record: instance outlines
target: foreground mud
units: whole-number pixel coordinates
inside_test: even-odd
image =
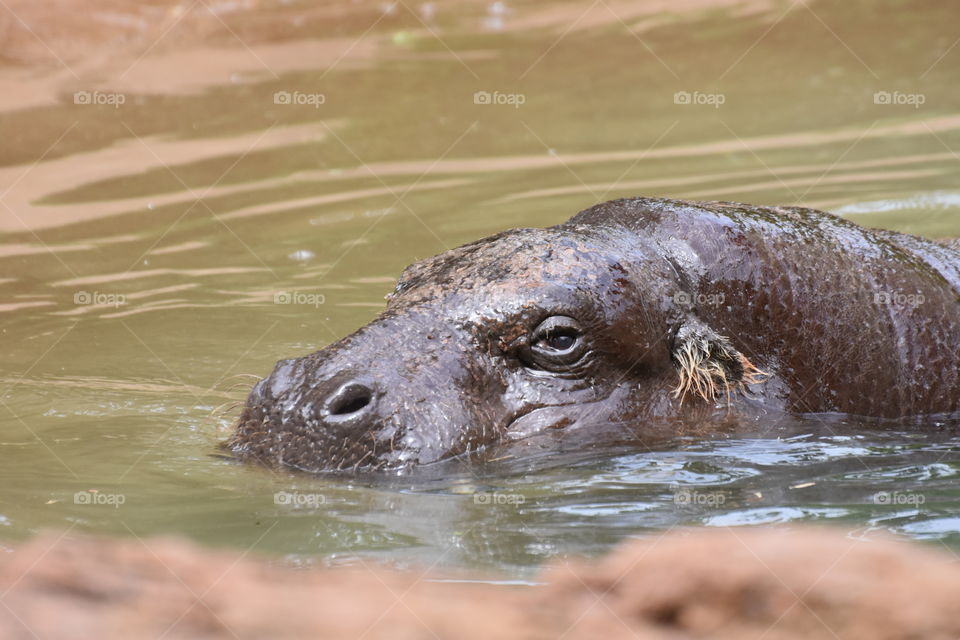
[[[950,553],[897,542],[853,540],[838,532],[765,530],[709,530],[629,543],[604,559],[556,564],[544,572],[541,586],[529,587],[442,581],[432,572],[393,572],[378,568],[297,570],[238,553],[214,552],[177,540],[64,539],[50,534],[31,541],[0,561],[0,638],[358,638],[375,639],[438,638],[476,639],[485,638],[721,638],[812,639],[955,638],[960,636],[960,562]]]

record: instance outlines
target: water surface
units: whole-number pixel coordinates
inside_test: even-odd
[[[863,223],[937,237],[960,235],[957,9],[949,3],[875,2],[492,3],[311,6],[304,2],[224,3],[206,9],[160,0],[125,14],[46,15],[28,3],[10,3],[36,37],[14,26],[1,54],[0,153],[0,532],[8,545],[47,528],[124,536],[183,535],[207,544],[276,553],[303,564],[350,562],[370,555],[397,565],[419,562],[523,574],[555,554],[601,553],[628,536],[652,536],[683,527],[826,521],[861,537],[884,531],[960,549],[960,433],[947,418],[898,427],[837,416],[811,417],[745,438],[679,442],[670,450],[587,452],[482,469],[453,466],[438,474],[385,481],[312,478],[236,465],[215,455],[245,390],[277,360],[317,349],[372,319],[407,263],[508,227],[552,225],[601,200],[638,194],[818,206]],[[104,44],[105,20],[127,35]],[[50,23],[71,20],[67,35]]]

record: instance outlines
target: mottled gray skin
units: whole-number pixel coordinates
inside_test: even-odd
[[[525,447],[572,443],[576,446],[600,446],[626,440],[649,442],[679,434],[710,434],[733,423],[759,425],[785,413],[836,412],[888,418],[960,411],[960,250],[912,236],[865,228],[820,211],[788,207],[767,208],[731,203],[703,203],[639,198],[602,203],[553,228],[509,230],[414,264],[404,271],[382,314],[351,335],[311,355],[279,362],[272,374],[253,388],[233,436],[224,446],[239,458],[309,471],[401,470],[454,457],[489,459],[522,455]],[[728,387],[710,397],[675,394],[683,346],[694,339],[719,363]],[[739,363],[748,361],[767,375],[747,377]]]

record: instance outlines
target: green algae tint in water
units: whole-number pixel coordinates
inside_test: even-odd
[[[459,467],[429,477],[383,480],[314,478],[239,466],[215,455],[246,390],[279,359],[312,352],[373,318],[405,264],[508,227],[551,225],[598,201],[639,194],[814,206],[839,212],[858,222],[935,236],[960,235],[960,122],[956,92],[960,47],[955,47],[956,8],[908,2],[784,3],[692,2],[664,14],[627,4],[511,3],[381,7],[361,4],[325,13],[295,2],[219,15],[244,44],[200,14],[164,14],[161,31],[130,36],[142,45],[93,62],[37,24],[59,61],[38,49],[4,50],[0,162],[0,309],[3,357],[0,366],[0,530],[9,544],[47,528],[124,536],[180,534],[208,544],[287,554],[306,564],[372,556],[391,562],[491,568],[522,574],[554,554],[601,553],[626,537],[694,525],[723,526],[805,521],[832,522],[859,536],[881,530],[960,547],[959,434],[948,419],[892,428],[840,417],[798,420],[765,437],[682,442],[669,451],[552,457],[478,470]],[[85,24],[77,22],[71,36],[83,40]]]

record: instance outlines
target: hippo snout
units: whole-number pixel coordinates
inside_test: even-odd
[[[298,366],[300,359],[293,358],[279,361],[269,376],[256,383],[249,394],[247,402],[248,406],[263,406],[273,402],[282,397],[298,385],[298,381],[302,376],[302,371]]]

